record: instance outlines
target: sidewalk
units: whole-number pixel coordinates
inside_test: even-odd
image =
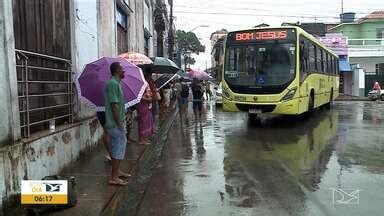
[[[338,98],[335,99],[335,101],[368,101],[370,100],[366,97],[353,96],[349,95],[340,94]]]
[[[51,213],[52,215],[65,216],[67,215],[74,216],[99,215],[108,205],[110,201],[123,187],[109,186],[108,181],[110,170],[110,162],[106,162],[105,157],[105,151],[104,146],[99,145],[95,150],[79,157],[82,158],[75,162],[68,167],[64,169],[61,175],[66,176],[76,176],[77,206],[58,212]],[[151,146],[139,146],[136,142],[127,144],[126,156],[121,165],[123,170],[130,173],[132,176],[130,180],[137,178],[137,167],[140,165],[143,154],[147,152],[149,148],[156,143],[156,137],[161,136],[168,133],[168,130],[164,130],[164,122],[166,122],[176,113],[171,112],[165,119],[158,123],[158,132],[154,136]],[[138,140],[137,131],[137,124],[135,120],[135,126],[131,129],[132,137],[133,139]],[[131,182],[130,185],[123,188],[131,188]]]

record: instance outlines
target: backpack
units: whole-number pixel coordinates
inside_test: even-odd
[[[186,84],[182,84],[182,86],[180,96],[184,98],[188,98],[189,96],[189,88]]]
[[[196,85],[192,87],[192,90],[194,99],[199,99],[203,98],[203,90],[201,85]]]

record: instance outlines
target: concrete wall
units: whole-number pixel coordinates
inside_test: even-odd
[[[73,7],[71,7],[71,11],[73,14],[72,19],[72,58],[73,66],[72,70],[77,74],[83,70],[86,64],[96,60],[99,58],[99,51],[98,16],[98,7],[97,0],[89,0],[85,1],[77,0],[73,0]],[[77,119],[86,118],[95,115],[95,112],[88,106],[84,103],[77,101],[76,105],[75,110],[77,110]]]
[[[352,84],[352,95],[355,96],[364,96],[365,90],[365,77],[364,70],[360,68],[359,69],[359,65],[355,66],[353,68],[352,77],[353,75]]]
[[[345,24],[331,30],[330,31],[330,32],[335,33],[341,33],[349,39],[354,39],[361,38],[360,35],[360,25],[352,24]]]
[[[116,27],[116,18],[115,14],[116,10],[116,5],[114,1],[108,0],[99,0],[98,9],[98,25],[99,47],[99,56],[117,56]]]
[[[56,132],[44,131],[32,135],[29,139],[20,140],[20,133],[19,112],[17,96],[17,87],[13,27],[12,4],[0,0],[0,98],[3,98],[0,102],[0,142],[0,196],[3,202],[13,195],[20,193],[20,184],[22,179],[40,179],[45,176],[56,174],[70,162],[77,159],[81,151],[94,147],[102,135],[102,131],[95,117],[95,112],[85,104],[77,100],[75,107],[76,124],[57,127]],[[77,73],[83,70],[85,64],[96,60],[101,56],[116,56],[116,36],[115,3],[108,0],[97,0],[71,0],[70,5],[71,30],[72,68],[73,72]]]
[[[98,123],[97,119],[93,118],[74,125],[70,129],[66,126],[57,128],[56,133],[50,134],[33,141],[26,140],[17,144],[1,149],[1,158],[0,163],[1,167],[0,184],[0,191],[3,202],[8,198],[13,197],[20,193],[21,180],[37,180],[49,175],[55,175],[72,161],[78,158],[82,150],[91,148],[97,143],[102,133]]]
[[[342,33],[350,39],[372,38],[376,38],[376,29],[379,28],[384,28],[384,20],[382,21],[368,22],[364,22],[360,24],[345,24],[331,30],[330,32],[337,33]]]
[[[19,119],[17,93],[17,83],[15,63],[15,44],[13,34],[13,27],[12,4],[8,2],[1,1],[0,6],[0,99],[0,148],[20,138]]]
[[[365,72],[375,72],[375,64],[380,63],[384,63],[384,56],[382,57],[368,57],[360,58],[350,57],[349,60],[351,64],[359,64],[361,68],[365,70]]]
[[[45,176],[56,174],[70,162],[77,159],[82,151],[95,147],[101,136],[102,132],[93,110],[79,100],[75,100],[76,105],[74,107],[76,120],[76,124],[57,127],[56,132],[44,131],[32,135],[30,139],[20,140],[20,127],[17,95],[17,88],[13,28],[12,4],[3,1],[0,4],[0,99],[0,111],[3,115],[0,115],[0,196],[3,202],[13,195],[20,193],[20,179],[40,179]],[[81,72],[86,64],[95,60],[102,56],[113,56],[117,55],[116,36],[116,21],[115,16],[116,0],[71,0],[70,4],[72,64],[72,70],[76,73]],[[131,51],[144,52],[144,26],[143,8],[144,0],[130,0],[130,6],[133,11],[129,17],[129,38],[132,39],[128,42]],[[155,1],[149,0],[151,14],[153,13]],[[153,38],[151,38],[150,49],[150,55],[153,55]],[[150,31],[153,36],[153,19],[151,15]]]
[[[154,26],[152,17],[155,5],[155,1],[154,0],[130,0],[130,6],[133,11],[130,15],[128,21],[129,26],[128,28],[130,41],[129,42],[129,51],[135,52],[144,53],[144,5],[145,1],[148,3],[150,12],[150,28],[149,30],[152,36],[150,39],[149,50],[149,55],[151,58],[154,54]]]
[[[376,38],[376,29],[379,28],[384,28],[384,19],[383,21],[375,22],[366,22],[361,24],[361,38]]]

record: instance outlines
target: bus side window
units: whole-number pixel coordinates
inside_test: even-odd
[[[309,47],[309,73],[312,72],[316,71],[316,46],[312,44],[310,44]]]
[[[322,68],[321,70],[322,67],[321,64],[322,66],[321,52],[321,48],[317,46],[316,49],[317,66],[317,72],[321,72]]]
[[[330,57],[329,53],[326,52],[326,56],[327,56],[326,60],[325,69],[326,67],[325,72],[327,74],[331,73],[331,67],[329,67],[329,66],[331,62],[332,61],[328,58]]]
[[[332,55],[328,53],[328,72],[327,70],[328,74],[332,74]]]
[[[325,58],[324,51],[322,50],[320,50],[321,58],[320,56],[321,62],[321,68],[320,72],[323,73],[324,73],[325,69],[324,65],[325,66],[324,62],[325,64]]]
[[[300,41],[300,80],[301,82],[307,77],[309,69],[309,50],[308,52],[309,47],[309,43],[303,38],[301,38]]]

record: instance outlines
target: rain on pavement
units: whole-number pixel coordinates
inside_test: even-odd
[[[384,137],[381,119],[384,112],[384,104],[372,102],[336,102],[331,110],[319,110],[309,117],[264,117],[257,123],[249,123],[245,113],[227,113],[209,103],[205,107],[206,113],[201,126],[190,120],[188,124],[177,121],[171,130],[167,146],[164,152],[163,159],[149,184],[137,215],[184,215],[188,216],[203,215],[368,215],[382,215],[384,195]]]

